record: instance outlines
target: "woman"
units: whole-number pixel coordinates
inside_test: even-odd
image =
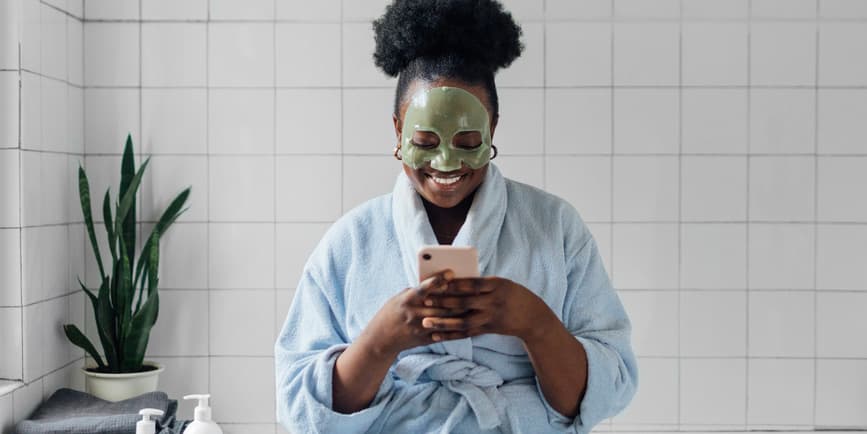
[[[575,209],[562,199],[535,188],[504,178],[490,159],[497,157],[492,140],[498,120],[498,104],[494,74],[521,54],[520,29],[498,2],[491,0],[396,0],[375,23],[376,64],[398,80],[393,119],[397,142],[394,152],[402,167],[392,193],[369,200],[346,214],[329,229],[306,263],[292,306],[275,346],[278,420],[291,432],[347,433],[352,432],[420,433],[425,432],[588,432],[599,422],[618,413],[631,401],[637,386],[637,366],[630,344],[631,324],[607,276],[595,241]],[[457,278],[448,269],[418,283],[417,250],[428,244],[472,245],[478,248],[481,279]]]

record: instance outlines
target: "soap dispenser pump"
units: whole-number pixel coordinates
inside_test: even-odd
[[[210,396],[209,394],[196,394],[184,396],[184,400],[197,399],[198,404],[194,411],[194,421],[182,432],[185,434],[223,434],[222,430],[211,418],[211,409],[208,403]]]
[[[146,408],[139,411],[139,414],[143,417],[141,421],[137,422],[136,427],[136,434],[156,434],[156,425],[154,420],[150,419],[153,416],[163,416],[164,412],[161,410],[149,408]]]

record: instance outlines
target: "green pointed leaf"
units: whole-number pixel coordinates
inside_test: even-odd
[[[143,254],[140,257],[136,269],[134,283],[138,285],[144,269],[148,263],[148,257],[147,253],[150,248],[150,244],[154,233],[159,234],[158,238],[163,235],[179,216],[185,212],[188,208],[181,209],[185,203],[190,193],[191,189],[189,186],[175,197],[163,213],[155,226],[142,249]],[[143,280],[141,286],[143,288]]]
[[[122,226],[122,230],[115,230],[125,238],[127,246],[127,255],[131,262],[135,255],[136,233],[135,223],[136,207],[134,196],[138,188],[138,181],[136,181],[134,176],[135,168],[133,146],[131,134],[128,134],[121,163],[121,181],[119,193],[119,197],[122,201],[129,191],[133,191],[133,199],[130,204],[128,210],[124,212],[123,217],[118,214],[118,226]],[[146,161],[139,172],[143,172]]]
[[[63,329],[68,339],[75,345],[81,348],[89,354],[96,362],[100,369],[105,369],[106,366],[102,359],[93,345],[90,341],[78,328],[78,327],[72,324],[63,325]]]
[[[138,171],[132,179],[127,187],[121,194],[117,212],[115,217],[116,221],[116,231],[122,235],[129,249],[131,243],[134,249],[135,218],[134,209],[137,191],[146,168],[149,162],[149,158],[143,162]],[[127,230],[131,228],[127,226],[128,221],[132,222],[132,236],[128,236]],[[135,255],[127,255],[132,259]]]
[[[123,369],[127,372],[132,372],[139,369],[143,361],[149,338],[150,332],[157,319],[159,299],[158,292],[154,291],[143,304],[141,310],[133,316],[132,323],[129,329],[129,334],[125,339],[123,358]]]
[[[108,242],[112,259],[116,261],[117,255],[115,248],[116,243],[114,230],[113,229],[113,223],[110,206],[110,189],[107,189],[103,201],[103,216],[105,228],[107,232]]]
[[[79,164],[79,189],[80,201],[83,215],[88,234],[100,273],[101,278],[105,279],[105,272],[98,244],[96,238],[92,216],[89,183],[84,169]]]
[[[101,337],[104,351],[108,362],[108,366],[113,372],[117,369],[118,363],[118,349],[117,320],[115,312],[110,303],[110,290],[108,281],[106,280],[100,289],[97,299],[97,305],[95,311],[95,316],[97,327]]]

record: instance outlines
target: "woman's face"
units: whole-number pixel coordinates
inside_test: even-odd
[[[460,168],[444,171],[433,168],[430,160],[414,168],[407,164],[401,163],[406,174],[413,184],[417,192],[428,201],[442,208],[452,208],[473,192],[484,180],[488,167],[487,163],[475,169],[461,161]],[[450,141],[454,148],[462,150],[471,150],[482,144],[482,134],[477,131],[462,131],[451,137],[439,137],[436,133],[427,131],[413,131],[412,136],[412,143],[422,149],[434,149],[439,146],[441,140]],[[411,96],[422,90],[446,86],[462,89],[470,93],[483,103],[488,114],[492,112],[485,87],[471,86],[459,81],[447,79],[439,79],[432,82],[417,80],[408,87],[407,94]],[[402,142],[404,121],[410,98],[406,98],[400,109],[400,118],[394,117],[393,120],[398,143]],[[489,115],[490,134],[492,138],[496,125],[496,120]]]

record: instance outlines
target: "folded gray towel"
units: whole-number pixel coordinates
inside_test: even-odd
[[[15,433],[24,434],[135,434],[135,424],[142,418],[138,413],[142,408],[152,408],[162,410],[164,415],[157,423],[157,434],[180,434],[189,421],[176,421],[177,401],[169,399],[164,392],[150,392],[123,401],[113,402],[103,400],[86,393],[65,388],[56,391],[49,399],[42,403],[30,417],[17,425]]]

